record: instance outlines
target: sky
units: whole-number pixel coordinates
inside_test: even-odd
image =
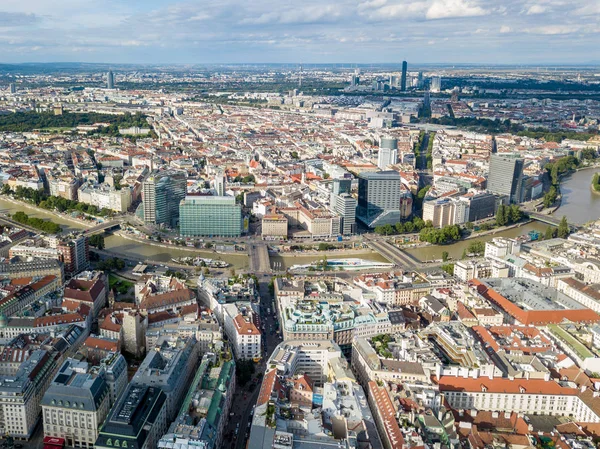
[[[216,63],[391,63],[403,60],[416,63],[583,64],[591,62],[600,63],[600,0],[245,0],[0,0],[0,63],[33,62],[171,63],[195,64]]]

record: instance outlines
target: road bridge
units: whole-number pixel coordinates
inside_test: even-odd
[[[99,224],[84,231],[85,235],[93,235],[103,233],[107,231],[121,226],[125,219],[114,219],[116,220],[107,221]]]
[[[558,218],[553,216],[539,213],[535,212],[527,212],[527,214],[530,218],[550,225],[557,226],[560,224],[562,217]],[[569,223],[570,231],[577,231],[580,227],[576,225]]]
[[[248,243],[249,265],[249,273],[267,273],[271,271],[270,262],[267,244],[263,242],[258,242],[254,243]]]
[[[415,258],[404,251],[384,240],[369,240],[366,242],[368,246],[399,267],[411,268],[415,268],[421,265],[420,261],[416,260]]]

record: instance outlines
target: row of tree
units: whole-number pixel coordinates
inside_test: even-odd
[[[8,184],[4,184],[0,192],[3,194],[12,194],[15,199],[26,200],[42,208],[53,211],[63,212],[76,211],[96,216],[110,216],[114,214],[114,211],[105,208],[99,209],[97,206],[79,202],[78,201],[49,195],[43,191],[27,187],[17,186],[13,192]]]
[[[504,226],[519,222],[522,219],[523,215],[518,205],[515,204],[508,206],[501,204],[498,209],[496,213],[496,226]]]
[[[420,217],[414,217],[412,221],[399,222],[394,225],[388,224],[375,227],[375,232],[380,235],[391,235],[409,233],[419,232],[425,227],[434,227],[430,221],[426,222]]]
[[[460,226],[456,225],[450,225],[442,228],[438,229],[431,227],[426,227],[421,230],[419,236],[420,241],[435,244],[444,244],[461,239],[461,230]]]
[[[12,217],[13,220],[18,222],[22,224],[42,231],[47,233],[54,234],[60,233],[62,229],[58,224],[39,218],[34,217],[30,217],[22,211],[17,211]]]

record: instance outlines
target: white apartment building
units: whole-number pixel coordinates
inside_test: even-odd
[[[600,419],[596,411],[598,407],[598,400],[591,391],[583,387],[579,390],[573,382],[564,382],[558,383],[551,380],[535,379],[479,378],[470,378],[442,376],[439,381],[440,392],[443,392],[451,407],[460,410],[483,410],[496,411],[500,410],[525,414],[534,414],[572,417],[575,421],[599,423]]]
[[[465,201],[454,198],[445,198],[441,199],[428,201],[423,204],[423,220],[432,222],[434,227],[439,228],[450,225],[458,225],[466,223],[469,219],[469,204]]]
[[[228,304],[224,306],[224,324],[225,332],[232,345],[236,359],[260,359],[262,354],[261,345],[261,333],[253,321],[253,314],[251,311],[241,310],[234,304]]]
[[[106,208],[121,213],[126,212],[132,203],[132,197],[130,188],[124,187],[119,190],[117,190],[107,185],[96,185],[84,184],[79,188],[78,193],[79,202],[96,206],[100,209]]]

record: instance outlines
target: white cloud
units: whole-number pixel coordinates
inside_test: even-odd
[[[482,16],[488,14],[489,12],[475,3],[467,0],[435,0],[427,11],[426,16],[427,19],[437,19],[452,18],[467,17]]]
[[[529,15],[541,14],[545,12],[546,12],[546,7],[542,5],[536,4],[534,4],[528,8],[526,14]]]
[[[512,28],[508,26],[504,25],[500,27],[500,33],[510,33],[512,30]]]
[[[571,25],[547,25],[545,26],[540,26],[527,29],[526,31],[531,34],[550,35],[563,35],[575,33],[579,31],[579,27]]]

